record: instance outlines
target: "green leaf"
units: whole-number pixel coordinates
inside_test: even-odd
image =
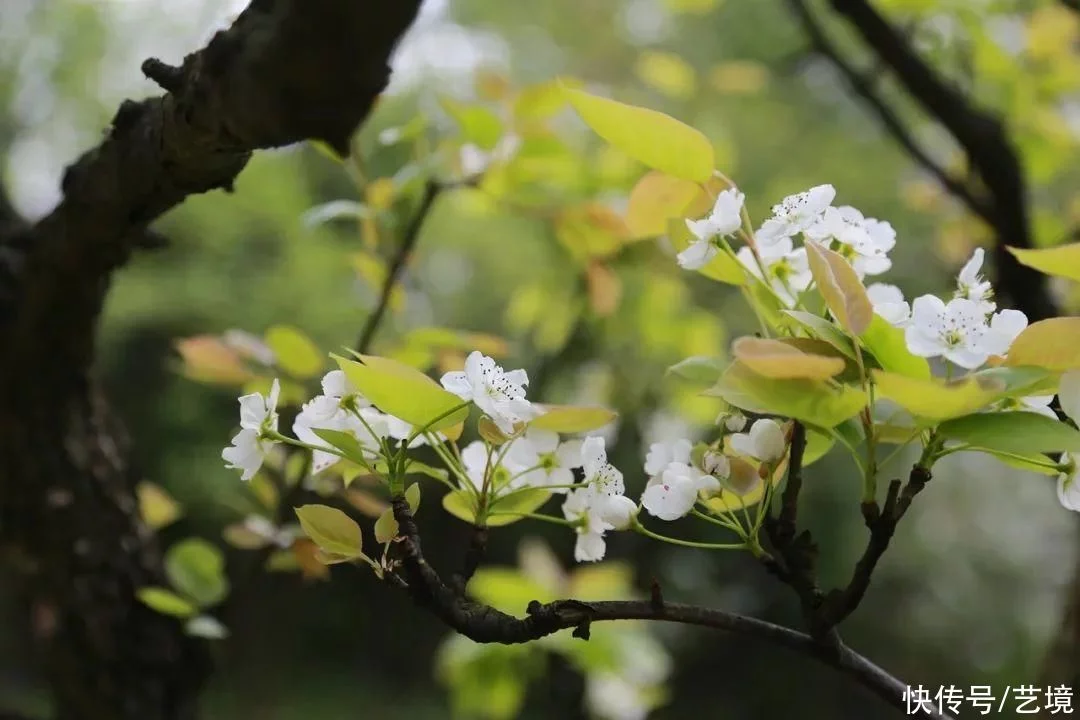
[[[495,148],[503,132],[502,122],[494,111],[483,106],[466,104],[449,97],[443,96],[439,98],[439,103],[446,113],[459,125],[464,139],[475,144],[483,150],[489,151]]]
[[[970,375],[978,381],[993,387],[1000,387],[1004,397],[1026,397],[1036,395],[1051,395],[1056,394],[1060,378],[1058,373],[1044,368],[1031,366],[1000,366],[980,370]]]
[[[224,557],[220,550],[212,544],[202,539],[192,538],[177,543],[167,552],[164,562],[165,573],[172,587],[195,602],[200,608],[215,605],[225,599],[229,590],[229,584],[224,572]]]
[[[470,524],[476,524],[476,517],[475,496],[464,490],[456,490],[443,496],[442,503],[445,510],[452,515]]]
[[[861,336],[862,341],[882,369],[902,375],[919,379],[928,379],[932,376],[927,359],[912,355],[907,348],[904,330],[891,325],[875,313],[869,325]]]
[[[1080,281],[1080,243],[1072,243],[1054,247],[1035,249],[1026,249],[1010,247],[1006,248],[1022,264],[1037,270],[1043,274],[1066,278],[1076,281]]]
[[[190,602],[164,587],[142,587],[135,593],[140,602],[159,613],[184,619],[198,614],[198,608]]]
[[[324,367],[324,356],[310,339],[296,328],[278,325],[268,329],[264,339],[266,343],[275,354],[277,365],[288,374],[300,379],[312,378],[320,374]]]
[[[715,166],[714,152],[711,143],[701,132],[663,113],[626,104],[570,88],[564,87],[564,95],[587,125],[608,143],[649,167],[677,177],[697,182],[705,182],[712,176]]]
[[[814,314],[802,311],[784,310],[783,313],[793,319],[808,331],[815,337],[828,343],[850,359],[856,360],[857,356],[855,352],[850,338],[832,322]]]
[[[755,373],[740,362],[733,362],[716,385],[704,394],[722,398],[728,403],[745,411],[780,415],[797,419],[824,428],[831,428],[852,417],[867,405],[867,396],[863,391],[855,387],[817,380],[767,378]]]
[[[972,413],[988,405],[1003,396],[1004,383],[998,380],[968,376],[951,382],[937,378],[919,379],[884,371],[874,370],[871,375],[879,397],[890,399],[917,417],[938,421],[947,420]]]
[[[836,441],[834,437],[819,431],[807,428],[807,443],[803,458],[803,466],[806,467],[825,456],[832,448]]]
[[[437,468],[409,458],[407,464],[405,474],[414,474],[423,475],[438,480],[446,481],[449,477],[447,469]]]
[[[817,286],[829,309],[836,318],[840,325],[854,335],[860,335],[865,332],[874,316],[872,305],[861,282],[850,263],[839,254],[814,242],[805,243],[810,268]]]
[[[1006,361],[1006,366],[1035,366],[1057,371],[1064,371],[1080,368],[1080,317],[1060,317],[1041,321],[1029,325],[1014,341],[1010,348]]]
[[[495,499],[491,504],[485,523],[489,527],[496,527],[508,525],[523,519],[520,513],[532,513],[544,504],[552,495],[551,491],[541,488],[530,488],[512,492],[503,497]]]
[[[695,356],[686,359],[668,368],[666,373],[696,385],[707,386],[712,386],[718,381],[726,367],[726,363],[720,359],[700,356]]]
[[[420,428],[439,419],[426,429],[431,432],[443,432],[449,439],[454,440],[461,436],[461,425],[469,413],[469,407],[457,396],[447,391],[425,374],[407,365],[388,358],[364,355],[358,356],[361,362],[352,361],[336,355],[332,355],[351,383],[369,400],[381,410]]]
[[[544,412],[529,423],[530,427],[568,434],[587,432],[606,426],[617,418],[617,413],[606,408],[594,407],[559,405],[535,405]]]
[[[973,447],[972,450],[982,452],[993,456],[1006,465],[1022,471],[1033,472],[1056,478],[1062,472],[1052,465],[1052,460],[1043,454],[1025,452],[1011,453],[999,451],[992,448],[982,447]]]
[[[415,515],[420,505],[421,495],[421,491],[419,483],[412,483],[405,491],[404,496],[411,513]]]
[[[377,542],[383,544],[391,542],[397,535],[399,531],[399,525],[394,516],[392,508],[387,508],[377,520],[374,526],[374,532]]]
[[[356,558],[362,556],[362,536],[360,526],[342,511],[325,505],[311,504],[295,508],[295,512],[306,535],[322,550],[330,555],[346,559]]]
[[[369,448],[365,453],[365,448],[352,433],[322,428],[312,428],[312,432],[321,439],[342,452],[347,459],[361,466],[370,465],[373,459]]]
[[[977,446],[1012,453],[1080,452],[1080,431],[1071,426],[1036,413],[1022,411],[981,413],[964,416],[942,423],[937,430],[944,437]]]

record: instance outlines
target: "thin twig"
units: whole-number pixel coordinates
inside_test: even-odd
[[[902,148],[922,167],[932,175],[951,193],[959,199],[975,213],[993,224],[992,210],[984,198],[976,197],[969,185],[954,177],[919,145],[911,131],[900,118],[898,113],[887,104],[875,87],[875,79],[886,66],[880,57],[876,59],[873,73],[862,73],[846,60],[827,34],[804,0],[786,0],[792,12],[799,21],[817,52],[829,60],[845,80],[853,92],[865,101],[887,131]]]
[[[966,154],[969,166],[977,174],[989,197],[980,211],[978,207],[968,204],[979,216],[985,217],[996,234],[995,257],[999,290],[1033,321],[1057,315],[1057,310],[1044,275],[1019,263],[1006,246],[1029,248],[1033,246],[1026,180],[1017,151],[1010,139],[1001,118],[977,106],[956,87],[948,82],[914,51],[907,39],[866,0],[831,0],[832,7],[846,19],[870,51],[890,69],[903,87],[928,115],[946,129]],[[957,195],[966,202],[966,195]]]
[[[363,327],[356,344],[356,351],[361,354],[369,352],[375,336],[386,314],[394,290],[415,247],[424,224],[436,200],[442,192],[452,186],[429,180],[425,185],[419,205],[404,234],[401,242],[392,259],[382,286],[375,309],[368,317]]]

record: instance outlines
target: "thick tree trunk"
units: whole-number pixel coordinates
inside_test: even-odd
[[[143,70],[169,94],[121,107],[103,144],[83,156],[65,175],[63,200],[55,211],[33,227],[23,227],[6,202],[0,202],[0,542],[25,571],[59,720],[184,720],[195,716],[198,693],[209,671],[207,647],[184,634],[180,622],[143,608],[134,595],[139,587],[162,582],[162,551],[139,517],[134,487],[141,478],[130,462],[127,435],[107,405],[92,376],[96,323],[113,273],[145,239],[145,225],[191,194],[230,186],[253,151],[318,137],[345,154],[350,134],[366,116],[388,80],[390,52],[416,16],[421,0],[254,0],[234,24],[176,69],[150,60]]]

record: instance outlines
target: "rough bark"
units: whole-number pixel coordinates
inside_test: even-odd
[[[176,68],[149,59],[143,71],[167,91],[163,96],[121,105],[103,142],[83,156],[64,173],[62,201],[52,213],[33,226],[24,226],[4,202],[0,203],[0,541],[26,569],[58,719],[69,720],[180,720],[195,717],[198,692],[210,669],[205,646],[184,635],[178,622],[145,609],[135,598],[136,588],[161,581],[161,549],[139,519],[133,488],[141,475],[131,464],[127,435],[109,408],[93,377],[95,331],[111,276],[146,239],[145,225],[192,194],[230,187],[254,150],[282,146],[309,138],[322,139],[345,155],[351,133],[364,119],[389,78],[388,55],[416,15],[421,0],[254,0],[234,23]]]

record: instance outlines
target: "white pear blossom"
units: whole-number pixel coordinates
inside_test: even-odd
[[[414,432],[415,426],[406,421],[391,415],[386,415],[387,424],[389,437],[402,443],[408,439],[410,435]],[[411,449],[428,445],[428,440],[426,434],[422,433],[416,436],[408,446]],[[447,437],[441,432],[436,432],[435,437],[441,442],[447,442]]]
[[[472,401],[495,422],[496,426],[505,434],[512,435],[517,424],[527,422],[541,413],[526,399],[524,386],[528,384],[528,378],[525,370],[519,369],[507,372],[491,358],[474,350],[466,359],[465,370],[446,373],[441,380],[443,387],[467,401]]]
[[[275,377],[269,395],[265,397],[258,392],[239,397],[241,430],[232,438],[231,445],[223,449],[221,456],[226,463],[227,468],[241,470],[241,480],[248,481],[254,476],[277,441],[266,436],[268,431],[277,432],[279,420],[276,408],[280,392],[279,382]]]
[[[598,674],[589,674],[586,685],[585,702],[591,713],[599,720],[646,720],[652,707],[639,685],[615,673],[606,672]]]
[[[994,311],[997,305],[992,301],[993,291],[991,283],[983,278],[980,273],[984,260],[984,249],[976,248],[971,257],[961,270],[957,279],[957,288],[954,297],[967,299],[976,303],[985,315]]]
[[[889,223],[866,217],[852,206],[827,207],[821,218],[804,232],[808,238],[821,242],[834,240],[838,243],[837,251],[849,261],[860,278],[870,275],[876,275],[886,272],[892,265],[887,255],[896,244],[896,232]]]
[[[721,248],[720,239],[736,232],[742,224],[741,213],[745,197],[743,193],[734,188],[720,192],[711,211],[705,218],[698,220],[688,220],[684,221],[696,240],[678,254],[677,261],[681,268],[694,270],[702,268],[719,253]]]
[[[874,283],[866,288],[867,295],[873,307],[874,312],[892,325],[902,328],[909,321],[911,313],[910,305],[904,298],[901,290],[894,285],[882,283]]]
[[[566,519],[576,523],[577,540],[575,546],[575,560],[579,562],[592,562],[602,560],[606,551],[605,532],[614,529],[613,525],[603,520],[594,504],[596,495],[592,488],[583,487],[569,493],[562,507],[563,514]]]
[[[965,298],[953,299],[947,304],[935,295],[924,295],[914,300],[910,322],[905,328],[905,337],[908,350],[914,355],[927,358],[941,356],[964,368],[973,369],[985,363],[990,354],[983,349],[982,340],[989,330],[985,314],[977,303]]]
[[[528,484],[537,487],[568,486],[574,483],[573,469],[582,467],[581,440],[571,440],[560,443],[559,433],[530,427],[522,437],[513,441],[507,453],[507,458],[516,465],[526,469],[525,477]],[[568,492],[568,487],[553,487],[552,492],[563,494]]]
[[[669,463],[661,474],[651,480],[642,495],[642,505],[652,515],[662,520],[671,521],[685,516],[693,507],[701,491],[715,493],[721,489],[721,482],[715,477],[704,473],[691,465],[678,462]],[[716,466],[718,471],[728,471],[725,464]]]
[[[651,444],[646,457],[644,468],[646,473],[651,477],[662,473],[667,466],[673,463],[691,464],[692,445],[689,440],[679,439],[672,442],[660,442]]]
[[[764,463],[771,463],[783,457],[786,451],[786,441],[783,429],[775,420],[765,418],[755,421],[748,433],[739,433],[732,435],[730,439],[731,447],[736,453],[754,458]]]
[[[1014,340],[1028,326],[1028,320],[1025,314],[1017,310],[1007,309],[996,313],[990,318],[989,327],[980,340],[980,346],[987,354],[1002,356],[1006,355]]]
[[[806,230],[818,222],[824,212],[832,203],[836,194],[835,188],[829,184],[824,184],[812,188],[804,192],[785,197],[779,204],[773,206],[772,210],[773,216],[765,221],[755,235],[755,239],[760,250],[764,246],[770,245],[784,238],[789,238]]]
[[[781,237],[771,244],[765,245],[758,243],[758,255],[768,277],[767,281],[783,302],[789,307],[794,307],[799,293],[807,289],[812,281],[812,276],[805,248],[795,248],[791,237]],[[761,268],[751,249],[743,246],[736,254],[737,259],[756,277],[763,278]]]
[[[728,432],[738,432],[744,429],[748,419],[740,412],[727,410],[720,413],[717,418],[715,424],[722,425]]]
[[[587,501],[600,518],[614,529],[624,529],[629,526],[637,510],[637,505],[625,495],[625,487],[622,473],[607,461],[604,438],[597,436],[589,436],[583,441],[581,448],[582,466],[584,473],[584,484],[588,490]]]
[[[488,475],[488,490],[491,497],[497,497],[525,487],[528,483],[521,470],[526,469],[518,466],[504,457],[501,462],[497,462],[500,451],[496,448],[493,452],[483,441],[477,440],[472,442],[461,451],[461,459],[468,479],[477,491],[483,491],[485,475]],[[490,467],[491,463],[497,463]]]

